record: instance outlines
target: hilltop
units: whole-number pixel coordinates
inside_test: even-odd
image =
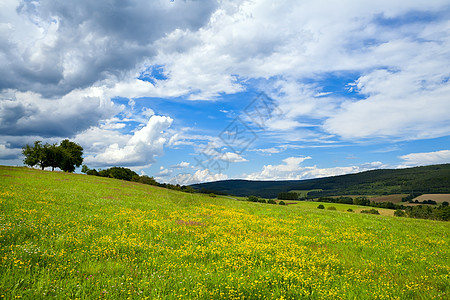
[[[305,180],[271,181],[227,180],[196,184],[190,186],[197,190],[204,190],[219,193],[240,196],[245,196],[254,195],[267,198],[275,198],[281,192],[288,192],[294,190],[316,190],[307,194],[311,197],[318,197],[338,195],[380,195],[410,193],[450,193],[450,164],[435,165],[400,169],[383,169],[367,171],[361,173]]]
[[[299,205],[286,206],[238,201],[224,197],[185,193],[154,186],[109,178],[0,166],[0,296],[7,298],[41,299],[46,297],[77,299],[255,299],[444,299],[449,297],[449,222],[360,214],[340,210],[342,204],[333,204],[338,210],[316,209],[317,203],[303,201],[311,207]]]

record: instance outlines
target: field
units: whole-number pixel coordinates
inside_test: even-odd
[[[302,204],[285,206],[255,203],[205,195],[188,194],[140,184],[91,176],[42,171],[24,168],[0,167],[0,297],[30,299],[54,298],[63,299],[343,299],[448,299],[450,266],[449,239],[450,223],[343,212],[340,204],[324,204],[337,207],[338,211],[322,210]]]
[[[424,194],[422,195],[417,197],[412,200],[416,201],[415,200],[421,201],[428,200],[433,200],[437,202],[437,203],[441,203],[445,201],[450,202],[450,194]]]
[[[402,198],[408,196],[408,194],[394,194],[390,195],[370,197],[370,201],[373,202],[389,202],[401,204],[402,202]]]
[[[293,201],[285,200],[292,209],[294,205],[297,206],[296,209],[317,209],[318,205],[322,204],[327,210],[330,207],[335,207],[337,211],[343,212],[347,212],[348,209],[352,209],[356,213],[360,213],[361,210],[366,210],[374,208],[379,211],[380,215],[389,216],[394,216],[394,210],[381,208],[377,208],[365,206],[360,206],[347,204],[333,203],[318,202],[306,201]]]

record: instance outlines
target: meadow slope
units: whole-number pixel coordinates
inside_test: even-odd
[[[238,201],[225,198],[183,193],[151,186],[100,177],[34,170],[26,168],[0,167],[0,297],[8,298],[38,299],[52,297],[68,299],[155,299],[446,299],[450,297],[449,222],[390,217],[324,210],[294,205],[284,206]]]

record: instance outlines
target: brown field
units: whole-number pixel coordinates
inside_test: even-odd
[[[424,194],[420,196],[413,199],[414,201],[416,200],[420,201],[429,200],[433,200],[437,202],[437,203],[441,203],[445,201],[450,202],[450,194]]]
[[[373,207],[367,206],[369,207],[360,208],[353,210],[357,213],[359,213],[362,211],[360,210],[365,210],[376,209],[381,214],[379,215],[386,216],[394,216],[394,214],[395,210],[390,209],[386,209]]]
[[[397,203],[401,202],[402,198],[407,196],[409,194],[393,194],[389,195],[372,197],[370,199],[371,202],[378,202],[376,203],[384,202],[388,202]]]

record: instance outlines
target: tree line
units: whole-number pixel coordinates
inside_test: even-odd
[[[83,165],[81,171],[86,174],[89,175],[104,177],[117,179],[151,185],[170,189],[189,193],[193,193],[196,191],[191,187],[177,184],[161,183],[157,182],[154,178],[146,175],[139,175],[134,171],[128,168],[120,167],[113,167],[106,169],[97,171],[96,169],[91,169],[87,166]]]
[[[83,148],[79,145],[65,138],[59,145],[55,144],[44,144],[40,141],[35,141],[33,146],[27,145],[22,149],[22,153],[25,157],[23,163],[31,167],[38,166],[43,170],[48,167],[52,167],[52,172],[56,167],[66,172],[74,172],[76,167],[82,166],[83,158],[82,159],[83,152]]]

